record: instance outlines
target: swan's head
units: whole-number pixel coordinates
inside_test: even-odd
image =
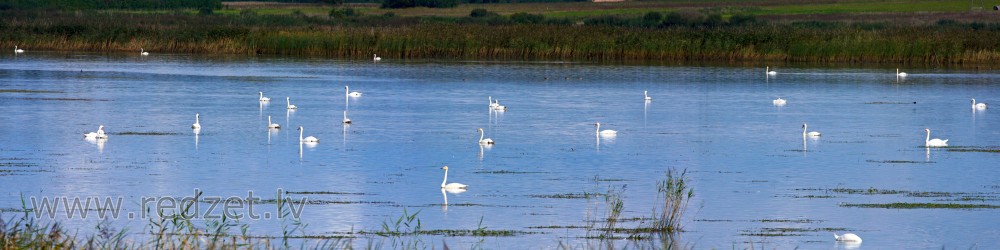
[[[444,170],[448,170],[448,166],[444,166],[440,169]]]
[[[802,127],[805,128],[807,127],[807,124],[805,123],[803,123]]]
[[[478,128],[477,131],[481,132],[484,130],[482,128]]]
[[[99,129],[97,130],[103,130],[104,126],[103,125],[99,125]]]
[[[196,113],[196,118],[199,117],[200,117],[200,113]]]
[[[304,128],[301,126],[299,126],[297,130],[301,130]]]
[[[925,128],[925,132],[929,133],[930,132],[929,128]]]

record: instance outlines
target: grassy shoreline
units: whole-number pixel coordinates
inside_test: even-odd
[[[926,65],[983,65],[1000,63],[1000,23],[958,22],[944,19],[928,24],[909,24],[886,22],[803,21],[756,21],[737,24],[728,22],[709,25],[644,25],[640,17],[603,16],[581,21],[573,19],[548,19],[544,22],[524,23],[511,22],[503,16],[491,19],[436,17],[360,16],[340,19],[295,13],[287,15],[266,15],[247,12],[236,14],[197,15],[181,11],[162,12],[85,11],[65,12],[53,11],[31,12],[9,11],[0,13],[0,47],[12,49],[15,45],[27,50],[104,52],[138,52],[140,48],[154,53],[176,53],[301,56],[362,59],[378,54],[387,59],[569,60],[608,62],[625,61],[658,61],[691,62],[708,61],[731,62],[864,63]]]

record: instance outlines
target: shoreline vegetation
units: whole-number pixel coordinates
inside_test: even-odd
[[[308,4],[256,4],[227,2],[222,9],[129,10],[125,9],[86,10],[0,10],[0,48],[12,49],[16,46],[31,51],[139,52],[140,48],[153,53],[172,53],[299,56],[363,59],[376,54],[388,59],[577,60],[612,62],[619,61],[857,63],[936,65],[985,65],[1000,63],[1000,14],[991,10],[950,12],[924,12],[919,9],[901,13],[860,12],[788,9],[781,6],[706,7],[726,5],[726,0],[709,4],[659,5],[637,2],[634,7],[599,11],[570,7],[598,3],[526,3],[534,7],[553,6],[546,11],[527,12],[516,4],[465,4],[457,9],[472,10],[463,14],[454,9],[439,10],[426,8],[381,9],[375,4],[360,3],[336,5]]]

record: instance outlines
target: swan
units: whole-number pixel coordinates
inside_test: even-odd
[[[779,98],[776,99],[772,101],[773,105],[778,106],[784,106],[786,104],[786,100],[779,97]]]
[[[807,125],[805,122],[802,127],[803,127],[803,136],[806,137],[804,136],[816,137],[821,136],[821,133],[816,131],[808,132],[807,134]]]
[[[898,68],[896,70],[897,73],[895,74],[900,77],[906,77],[907,75],[908,74],[904,72],[900,72]]]
[[[377,61],[381,61],[382,59],[382,58],[377,56],[377,54],[373,54],[373,60],[377,62]]]
[[[286,97],[286,105],[287,109],[297,109],[297,106],[290,104],[290,97]]]
[[[487,97],[489,98],[489,106],[490,108],[494,108],[500,104],[494,102],[491,96]]]
[[[139,53],[143,56],[148,56],[149,54],[149,52],[145,52],[143,48],[140,48],[140,52],[142,53]]]
[[[972,108],[975,109],[981,110],[986,109],[988,107],[986,103],[976,103],[975,99],[973,97],[972,100]]]
[[[99,125],[99,129],[95,132],[91,132],[87,133],[84,134],[85,138],[92,139],[104,139],[108,138],[107,133],[106,135],[103,129],[104,127],[103,125]]]
[[[617,131],[613,130],[605,130],[601,131],[600,128],[600,123],[596,123],[597,131],[596,133],[602,136],[615,136],[617,135]]]
[[[298,129],[300,132],[300,142],[304,142],[311,143],[309,142],[318,143],[319,141],[319,139],[313,136],[310,136],[303,138],[303,127],[301,126],[300,125]]]
[[[361,97],[362,93],[358,92],[347,92],[349,91],[349,87],[347,86],[345,86],[345,92],[347,96],[352,97]]]
[[[649,97],[647,92],[649,91],[644,91],[644,100],[652,100],[652,98],[650,95]]]
[[[838,236],[835,232],[834,234],[833,234],[836,240],[837,241],[850,242],[854,242],[858,243],[863,242],[861,238],[855,234],[851,233],[847,233]]]
[[[489,138],[483,138],[484,136],[484,131],[482,128],[478,128],[478,130],[481,134],[481,136],[479,140],[479,144],[486,145],[495,144],[493,140]]]
[[[505,111],[507,108],[506,106],[500,105],[498,99],[495,99],[493,104],[491,107],[495,110],[501,111]]]
[[[778,72],[769,70],[769,66],[767,66],[765,72],[766,70],[766,74],[769,75],[776,75],[777,73]]]
[[[441,169],[445,170],[444,179],[441,185],[442,190],[443,189],[467,189],[467,185],[459,183],[447,183],[447,180],[448,166],[445,166],[441,168]]]
[[[18,48],[16,45],[15,48],[14,52],[17,53],[23,53],[26,52],[22,49],[18,49]]]
[[[260,95],[259,100],[261,102],[269,102],[270,100],[270,98],[266,97],[264,97],[262,92],[259,92],[259,97]]]
[[[929,129],[925,129],[927,135],[925,141],[925,147],[943,147],[947,146],[948,139],[942,140],[938,138],[930,139],[930,131]]]
[[[350,124],[352,123],[351,119],[348,118],[346,114],[347,112],[345,109],[344,114],[343,123],[346,124]]]
[[[271,117],[269,114],[268,119],[268,128],[271,129],[280,129],[280,125],[276,123],[271,123]]]
[[[192,129],[199,129],[201,128],[200,121],[200,114],[198,113],[196,113],[196,122],[192,125]]]

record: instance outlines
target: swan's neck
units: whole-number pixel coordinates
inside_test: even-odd
[[[448,170],[446,168],[443,181],[441,185],[441,187],[445,187],[446,185],[447,178],[448,174]]]
[[[804,124],[803,127],[803,135],[805,136],[807,133],[807,125]]]
[[[596,129],[595,133],[598,133],[599,135],[600,131],[600,125],[598,122],[596,125],[597,129]]]
[[[480,142],[483,141],[484,135],[484,131],[482,130],[480,130],[481,134],[481,136],[479,140]]]
[[[196,120],[195,124],[199,124],[200,119],[199,115],[196,115]]]
[[[272,124],[270,115],[268,118],[268,125],[270,126]]]
[[[302,128],[299,129],[300,133],[300,141],[304,140],[303,139],[303,132],[304,132]]]
[[[345,110],[343,114],[344,114],[344,119],[346,120],[347,119],[346,112]]]
[[[928,144],[929,143],[930,135],[930,131],[928,130],[926,130],[926,135],[925,144]]]

